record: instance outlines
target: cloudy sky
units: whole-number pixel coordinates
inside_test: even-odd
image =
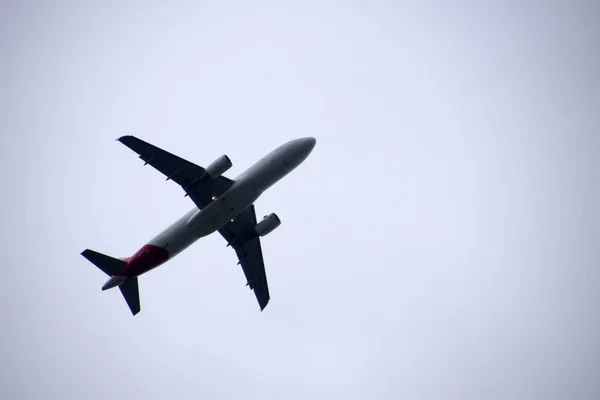
[[[4,399],[163,399],[167,398],[324,399],[600,399],[600,215],[600,112],[600,7],[592,2],[438,1],[405,1],[270,1],[126,2],[1,2],[0,16],[0,176],[3,183],[0,232],[3,245],[0,347],[0,397]],[[218,234],[204,238],[175,259],[140,278],[142,312],[133,318],[118,291],[101,292],[106,276],[78,254],[87,247],[117,257],[129,255],[193,206],[180,188],[143,163],[115,138],[130,133],[203,166],[225,153],[234,161],[231,178],[287,139],[315,135],[318,145],[305,163],[260,198],[256,205],[259,216],[276,211],[283,225],[262,241],[272,301],[262,314],[231,249]]]

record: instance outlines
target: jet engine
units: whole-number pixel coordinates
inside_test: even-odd
[[[256,233],[261,237],[265,236],[271,232],[278,227],[282,223],[278,217],[275,213],[271,213],[263,218],[263,220],[258,223],[255,228]]]
[[[230,160],[227,155],[223,155],[210,164],[206,169],[206,173],[213,179],[217,178],[232,167],[232,164]]]

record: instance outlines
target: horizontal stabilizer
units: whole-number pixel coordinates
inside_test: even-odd
[[[110,276],[117,274],[126,264],[126,262],[94,251],[89,249],[85,249],[81,254],[83,256],[96,266],[106,274]]]
[[[141,311],[139,295],[138,278],[134,277],[135,278],[130,278],[120,285],[119,288],[129,307],[133,315],[135,315]]]

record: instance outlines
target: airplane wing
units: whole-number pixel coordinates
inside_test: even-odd
[[[125,145],[138,154],[140,158],[168,177],[167,180],[172,180],[180,185],[186,193],[190,197],[197,207],[201,209],[212,201],[212,196],[220,196],[233,184],[232,180],[222,176],[214,179],[205,174],[205,169],[199,166],[139,139],[133,136],[124,136],[118,139],[118,140]]]
[[[266,306],[270,299],[260,240],[256,235],[253,230],[257,223],[254,206],[251,205],[232,222],[228,223],[218,231],[235,250],[247,281],[247,285],[253,290],[262,311]]]

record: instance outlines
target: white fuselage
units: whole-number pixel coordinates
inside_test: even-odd
[[[274,150],[237,177],[231,187],[224,193],[201,210],[195,207],[158,235],[147,243],[159,247],[167,251],[170,259],[202,237],[209,235],[228,223],[254,203],[262,193],[302,163],[311,152],[316,142],[314,138],[303,138],[290,141]]]

